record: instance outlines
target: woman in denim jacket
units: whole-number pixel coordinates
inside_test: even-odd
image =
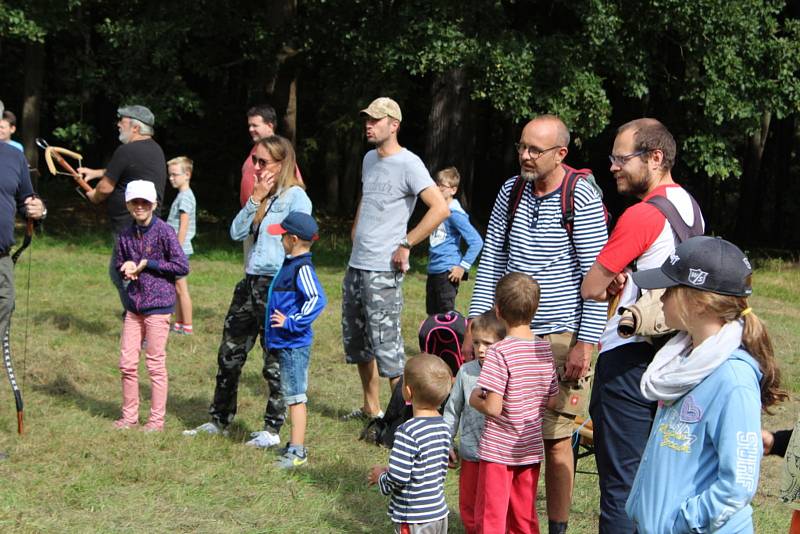
[[[232,223],[230,233],[232,239],[243,242],[251,233],[255,242],[246,259],[245,277],[237,284],[226,317],[218,355],[218,368],[214,398],[209,410],[211,421],[191,430],[184,431],[186,435],[227,433],[226,428],[232,421],[236,413],[239,378],[248,353],[255,344],[257,336],[261,337],[262,349],[264,344],[265,311],[269,286],[282,264],[285,254],[280,237],[268,234],[267,226],[279,223],[293,210],[311,214],[312,206],[302,184],[295,176],[296,159],[291,143],[281,136],[271,136],[260,140],[252,157],[256,172],[256,182],[253,193]],[[264,448],[279,444],[278,433],[284,421],[285,407],[281,396],[279,365],[269,357],[269,351],[263,350],[264,364],[262,373],[269,386],[270,392],[264,415],[264,430],[253,433],[247,445]]]

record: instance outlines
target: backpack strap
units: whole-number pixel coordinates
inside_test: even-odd
[[[692,237],[703,235],[703,229],[701,212],[699,206],[693,197],[689,195],[692,204],[693,214],[693,224],[691,227],[687,225],[675,206],[666,196],[654,196],[647,200],[647,203],[655,207],[665,216],[671,227],[675,236],[676,245]]]
[[[502,250],[504,252],[508,252],[509,242],[509,237],[514,217],[523,196],[527,182],[519,176],[514,176],[515,180],[509,195],[507,206],[506,221],[506,228]]]
[[[562,166],[566,173],[561,185],[561,200],[562,226],[566,231],[571,241],[572,238],[575,215],[575,190],[580,179],[584,179],[590,182],[590,184],[598,193],[602,200],[602,191],[594,181],[591,169],[586,168],[582,169],[575,169],[567,165],[562,163]],[[608,215],[604,205],[604,214],[607,223]]]

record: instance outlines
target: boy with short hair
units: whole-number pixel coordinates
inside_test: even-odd
[[[6,110],[2,113],[2,117],[0,120],[0,142],[4,142],[24,152],[24,148],[22,144],[12,139],[12,135],[16,132],[16,115],[10,111]]]
[[[460,461],[459,484],[459,508],[461,520],[467,534],[473,534],[477,531],[475,520],[475,508],[478,492],[479,455],[478,451],[485,420],[484,415],[469,405],[469,397],[477,382],[488,348],[506,337],[505,326],[498,319],[494,311],[490,310],[478,316],[469,324],[475,358],[461,366],[458,372],[443,414],[444,420],[449,426],[452,438],[459,434],[460,438],[458,452],[452,449],[450,455],[453,468]]]
[[[460,176],[456,167],[448,167],[436,173],[435,182],[446,201],[450,210],[450,216],[442,222],[429,238],[430,247],[429,252],[428,275],[426,283],[426,311],[428,315],[455,310],[455,302],[461,280],[466,278],[467,273],[483,247],[483,240],[475,228],[470,224],[469,217],[455,197],[460,183]],[[465,240],[468,248],[462,256],[461,250],[461,238]]]
[[[479,532],[504,532],[539,533],[536,507],[536,494],[540,465],[545,456],[541,431],[544,409],[555,403],[558,392],[558,382],[549,343],[534,336],[530,328],[530,323],[538,307],[540,292],[538,283],[528,275],[521,273],[509,273],[500,279],[496,289],[495,306],[497,317],[506,325],[506,338],[488,349],[477,384],[470,397],[470,405],[487,416],[479,448],[478,496],[476,506],[476,524]]]
[[[368,475],[369,485],[378,484],[382,494],[391,496],[388,512],[394,524],[394,533],[407,533],[446,534],[448,525],[448,509],[444,495],[444,481],[447,469],[450,434],[448,426],[438,412],[438,408],[447,396],[451,387],[452,375],[447,364],[437,356],[423,353],[408,360],[405,366],[402,392],[405,400],[412,403],[413,417],[398,427],[389,460],[389,467],[373,466]]]
[[[167,161],[169,180],[172,186],[177,189],[178,193],[171,206],[167,222],[175,231],[184,252],[188,259],[193,253],[193,248],[191,242],[196,232],[196,200],[190,186],[193,168],[193,161],[184,155]],[[181,277],[176,280],[177,301],[175,311],[175,322],[172,328],[172,332],[188,335],[193,335],[192,314],[192,303],[189,291],[187,277]]]
[[[307,419],[306,397],[310,353],[313,337],[311,325],[323,310],[327,302],[322,286],[315,272],[310,251],[313,241],[318,240],[318,226],[312,215],[295,211],[289,213],[281,223],[269,225],[267,230],[270,235],[282,235],[281,241],[286,255],[283,265],[270,285],[267,311],[266,348],[279,361],[281,393],[288,407],[291,424],[290,440],[276,464],[278,468],[290,469],[307,464],[307,449],[304,445]]]

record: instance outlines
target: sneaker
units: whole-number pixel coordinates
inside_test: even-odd
[[[212,422],[207,422],[193,429],[185,430],[182,433],[183,435],[188,436],[195,436],[199,434],[217,435],[228,436],[229,433],[227,429],[219,426]]]
[[[358,408],[341,417],[341,420],[345,421],[354,420],[369,420],[383,417],[384,413],[381,409],[376,415],[371,415],[364,412],[362,408]]]
[[[140,428],[140,431],[147,433],[156,432],[162,432],[163,430],[163,426],[160,426],[154,423],[152,423],[148,422]]]
[[[171,327],[171,332],[178,334],[182,334],[183,332],[183,325],[180,323],[174,323]]]
[[[297,447],[291,446],[280,458],[274,462],[275,467],[283,469],[292,469],[306,465],[308,461],[307,449],[305,447],[301,447],[299,451]],[[302,456],[297,453],[302,452]]]
[[[120,430],[124,430],[134,428],[139,425],[136,423],[129,423],[122,419],[114,421],[113,425],[112,425],[114,429]]]
[[[192,325],[188,325],[184,324],[182,326],[182,334],[185,335],[193,335],[193,329]]]
[[[245,445],[264,449],[272,447],[280,444],[280,437],[267,430],[264,430],[251,433],[251,440],[247,441]]]

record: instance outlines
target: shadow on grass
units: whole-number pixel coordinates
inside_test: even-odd
[[[82,410],[92,415],[107,418],[111,420],[116,420],[120,415],[121,398],[113,401],[98,400],[79,391],[69,378],[59,374],[55,379],[50,382],[41,384],[34,384],[30,387],[36,391],[47,395],[65,403],[69,403]]]
[[[66,331],[72,328],[90,334],[100,335],[108,333],[109,329],[108,325],[104,322],[96,321],[89,321],[68,313],[63,313],[55,311],[42,311],[36,313],[33,317],[34,324],[39,325],[46,323],[51,324],[58,330],[62,331]]]

